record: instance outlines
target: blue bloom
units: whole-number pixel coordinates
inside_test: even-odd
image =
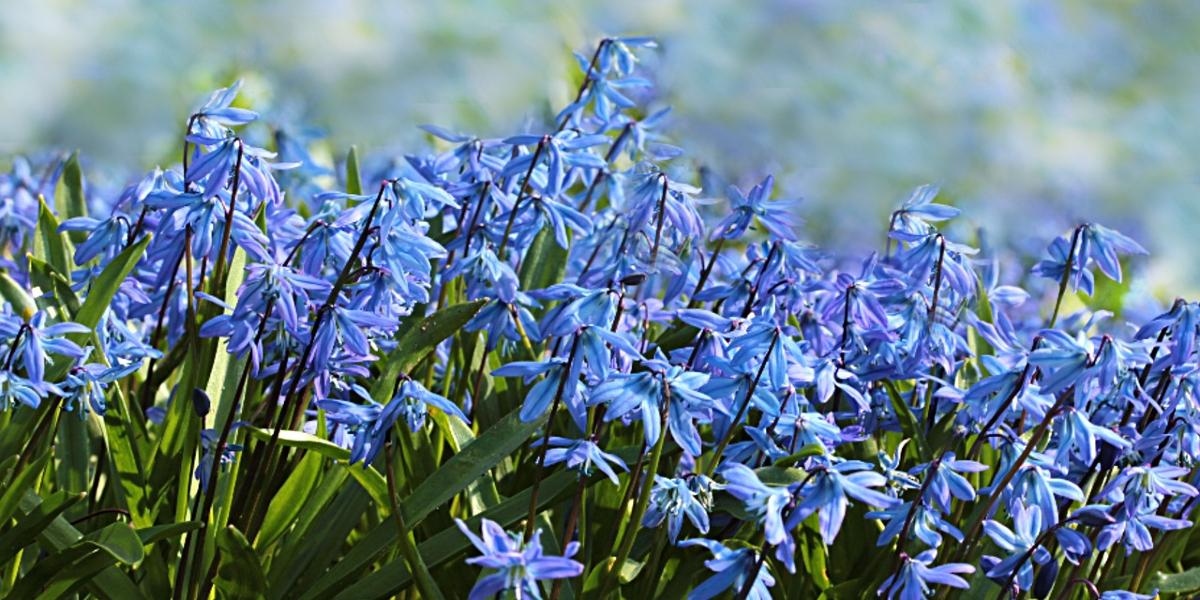
[[[43,311],[38,311],[24,327],[25,335],[21,335],[17,347],[17,352],[21,355],[27,378],[35,385],[42,384],[48,353],[75,359],[83,358],[86,353],[79,345],[63,336],[73,333],[87,333],[91,330],[79,324],[67,322],[46,325],[47,314]]]
[[[578,552],[579,545],[576,541],[569,543],[562,557],[544,554],[540,539],[540,530],[535,532],[531,540],[523,541],[521,535],[507,533],[494,521],[482,519],[480,536],[475,535],[461,519],[456,519],[457,526],[482,555],[466,559],[466,563],[497,571],[479,580],[472,589],[469,596],[469,600],[480,600],[493,597],[502,592],[510,592],[519,598],[541,598],[540,581],[575,577],[583,573],[583,565],[570,558]]]
[[[723,487],[713,482],[703,475],[697,475],[689,479],[664,477],[656,474],[648,511],[643,519],[643,525],[650,527],[658,527],[665,519],[668,524],[668,537],[672,543],[676,543],[685,516],[700,534],[708,534],[710,524],[708,513],[711,501],[711,490]]]
[[[1043,524],[1040,511],[1022,506],[1018,506],[1013,514],[1014,529],[1010,529],[997,521],[991,520],[984,521],[984,530],[998,547],[1009,554],[1003,559],[985,556],[984,565],[988,578],[1005,579],[1020,565],[1015,578],[1016,585],[1024,591],[1032,588],[1034,564],[1044,564],[1052,559],[1050,552],[1040,545],[1035,546],[1043,530]],[[1032,550],[1033,561],[1026,560],[1026,554]]]
[[[925,236],[934,231],[933,223],[953,218],[960,213],[959,209],[949,206],[932,202],[939,194],[939,187],[934,185],[922,185],[914,190],[910,196],[893,215],[889,235],[898,239],[909,240]]]
[[[885,595],[889,600],[898,597],[902,600],[917,600],[928,597],[932,594],[931,585],[936,584],[961,589],[968,589],[969,583],[958,575],[974,573],[975,567],[961,563],[950,563],[937,566],[931,566],[936,557],[936,551],[931,549],[912,557],[905,555],[901,557],[903,563],[898,575],[889,576],[879,588],[878,595]]]
[[[598,469],[615,485],[619,484],[619,480],[613,466],[618,467],[622,470],[629,470],[622,459],[613,454],[604,451],[593,441],[585,439],[574,440],[553,436],[549,438],[549,448],[546,452],[544,459],[544,466],[548,466],[563,462],[568,468],[578,471],[582,476],[587,477],[591,476],[594,469]]]
[[[870,470],[870,464],[854,460],[832,463],[821,457],[816,457],[825,463],[811,471],[811,479],[796,493],[801,499],[788,519],[789,528],[796,526],[811,514],[819,511],[818,526],[825,544],[832,544],[840,529],[851,498],[871,506],[885,508],[897,503],[895,499],[875,489],[886,485],[886,479],[880,474]]]
[[[679,543],[682,547],[701,546],[712,552],[713,558],[705,561],[705,566],[716,573],[692,589],[688,596],[688,600],[707,600],[716,597],[726,590],[730,590],[735,594],[740,593],[749,582],[750,588],[747,600],[771,600],[772,596],[769,589],[775,585],[775,581],[766,562],[759,563],[755,552],[747,548],[731,549],[719,542],[702,538],[693,538]]]
[[[0,374],[0,410],[6,411],[11,409],[14,405],[20,404],[35,409],[40,406],[41,399],[45,397],[47,392],[47,386],[38,386],[24,378],[18,376],[4,369]]]
[[[128,238],[130,226],[128,218],[124,214],[115,213],[110,217],[103,221],[88,217],[77,217],[65,220],[59,227],[59,232],[77,231],[88,232],[88,238],[75,249],[74,258],[75,264],[82,265],[101,255],[108,259],[116,255],[124,246]]]
[[[755,218],[776,239],[791,241],[795,240],[793,229],[799,224],[794,216],[795,203],[786,201],[768,202],[774,183],[774,178],[770,175],[752,188],[747,195],[734,186],[729,186],[727,193],[731,207],[731,213],[724,219],[713,227],[712,239],[733,239],[740,238]]]
[[[681,367],[669,365],[659,359],[644,363],[655,370],[629,374],[615,374],[594,389],[588,401],[589,404],[608,404],[605,420],[610,421],[638,411],[643,424],[646,444],[652,446],[659,440],[663,419],[673,439],[687,452],[693,456],[701,455],[701,438],[695,423],[697,419],[710,419],[713,399],[700,390],[709,378],[707,374],[685,370]]]

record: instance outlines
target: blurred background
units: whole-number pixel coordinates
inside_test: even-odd
[[[567,103],[576,69],[571,50],[586,52],[605,34],[650,34],[661,39],[662,48],[648,60],[660,85],[660,103],[675,106],[670,137],[687,149],[689,159],[731,181],[747,184],[774,172],[779,195],[801,198],[807,238],[848,252],[881,247],[888,212],[920,183],[940,183],[944,198],[964,208],[968,226],[986,226],[990,238],[1038,250],[1081,218],[1099,221],[1131,234],[1155,254],[1142,271],[1155,289],[1176,294],[1200,290],[1200,193],[1196,162],[1200,144],[1200,2],[1044,1],[867,2],[623,0],[484,1],[284,0],[270,1],[43,0],[0,3],[0,163],[13,154],[47,147],[82,150],[89,171],[143,170],[176,161],[184,118],[214,88],[244,77],[249,102],[279,123],[311,125],[327,134],[328,147],[341,156],[351,142],[368,151],[412,151],[425,142],[417,124],[432,123],[485,135],[503,135]]]

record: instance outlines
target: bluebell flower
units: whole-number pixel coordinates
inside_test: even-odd
[[[225,88],[218,89],[211,93],[208,99],[193,114],[195,118],[197,127],[206,132],[222,131],[226,127],[239,126],[255,121],[259,115],[253,111],[232,106],[242,86],[242,80],[237,80],[231,85]]]
[[[889,235],[898,239],[909,240],[927,235],[935,229],[931,224],[953,218],[960,213],[959,209],[949,206],[932,202],[939,194],[939,186],[927,185],[920,186],[914,190],[908,199],[903,202],[900,208],[893,213],[892,220],[889,230]]]
[[[47,395],[47,389],[46,385],[39,386],[7,370],[0,370],[0,410],[7,411],[19,404],[34,409],[39,407],[42,399]]]
[[[517,376],[525,378],[527,382],[539,375],[545,376],[530,388],[520,410],[520,418],[526,422],[532,422],[544,414],[551,406],[556,395],[562,393],[562,399],[573,397],[579,381],[579,376],[583,360],[577,360],[568,366],[566,358],[554,357],[544,361],[520,361],[509,363],[493,371],[492,376],[511,377]]]
[[[883,520],[887,522],[876,541],[878,546],[884,546],[899,535],[904,525],[909,519],[910,511],[912,514],[909,535],[915,537],[931,547],[937,548],[941,546],[943,539],[941,534],[945,533],[961,543],[964,536],[960,530],[944,518],[943,514],[930,505],[923,498],[914,510],[911,502],[903,502],[881,511],[871,511],[866,513],[867,518]]]
[[[202,454],[192,475],[200,482],[201,490],[206,491],[211,483],[210,478],[213,473],[213,460],[218,460],[218,469],[223,472],[235,462],[237,454],[244,448],[239,444],[226,443],[222,450],[220,457],[215,457],[216,447],[219,440],[219,433],[213,429],[205,429],[200,432]],[[233,431],[245,424],[237,421],[233,426]]]
[[[59,232],[79,231],[88,233],[87,239],[75,249],[74,256],[75,264],[82,265],[103,254],[105,259],[109,259],[116,255],[123,247],[128,238],[130,226],[129,220],[124,214],[116,213],[103,221],[88,217],[76,217],[68,219],[60,224]]]
[[[965,501],[973,501],[975,497],[975,492],[972,486],[960,473],[975,473],[987,470],[986,466],[976,461],[957,459],[952,451],[942,457],[940,461],[919,466],[913,469],[913,473],[925,473],[930,480],[927,486],[926,495],[944,512],[950,512],[952,497]]]
[[[1097,455],[1098,441],[1102,441],[1117,449],[1128,449],[1132,444],[1112,430],[1092,423],[1084,411],[1071,407],[1066,407],[1062,417],[1055,420],[1055,430],[1057,445],[1055,463],[1061,466],[1066,466],[1072,456],[1076,457],[1085,464],[1092,462]]]
[[[94,363],[90,363],[72,367],[59,387],[63,395],[63,410],[74,411],[80,419],[84,419],[89,410],[103,417],[106,411],[106,387],[131,373],[128,368],[113,368]]]
[[[1148,552],[1154,549],[1154,540],[1150,530],[1173,531],[1189,528],[1193,525],[1190,520],[1172,518],[1158,515],[1151,512],[1138,512],[1118,511],[1117,520],[1113,523],[1104,527],[1096,536],[1096,548],[1101,551],[1107,550],[1119,542],[1123,543],[1126,555],[1135,552]]]
[[[1040,511],[1022,506],[1018,506],[1013,514],[1014,530],[996,521],[990,520],[984,521],[984,530],[998,547],[1008,553],[1007,558],[1001,559],[985,555],[983,564],[988,577],[994,579],[1007,579],[1016,568],[1015,584],[1022,590],[1030,589],[1033,582],[1034,563],[1043,564],[1051,560],[1052,556],[1048,550],[1040,545],[1035,546],[1043,530],[1043,524]],[[1032,561],[1026,559],[1026,554],[1032,550]]]
[[[723,487],[713,482],[703,475],[697,475],[690,479],[665,477],[656,474],[651,494],[649,507],[643,519],[643,526],[656,527],[666,520],[669,541],[676,544],[685,516],[700,534],[708,534],[710,523],[708,513],[711,504],[706,501],[706,493],[711,495],[711,490]],[[708,480],[700,485],[692,485],[693,480]]]
[[[712,398],[700,390],[709,378],[708,374],[685,370],[681,367],[667,364],[660,359],[644,363],[654,370],[629,374],[614,374],[594,389],[588,401],[591,405],[603,403],[609,405],[604,418],[608,422],[636,411],[640,412],[646,444],[652,447],[660,437],[663,417],[673,439],[687,452],[693,456],[701,455],[701,438],[695,423],[697,419],[711,420]]]
[[[587,477],[591,476],[594,469],[598,469],[615,485],[620,484],[614,466],[627,471],[625,462],[615,455],[604,451],[593,441],[586,439],[574,440],[555,436],[551,436],[548,441],[550,448],[546,451],[544,459],[544,466],[549,466],[563,462],[570,469],[578,471],[582,476]]]
[[[745,194],[734,186],[729,186],[726,192],[730,202],[731,212],[725,219],[713,226],[711,237],[715,239],[739,239],[756,218],[772,237],[782,240],[795,241],[795,234],[793,228],[799,225],[798,220],[794,217],[795,203],[787,201],[768,202],[774,183],[774,177],[768,176]]]
[[[429,391],[420,383],[411,379],[403,378],[391,400],[384,407],[371,429],[373,435],[386,435],[387,431],[401,416],[412,433],[424,427],[429,407],[435,408],[466,423],[468,419],[461,409],[448,399]]]
[[[905,555],[901,557],[902,563],[899,574],[889,576],[879,588],[878,595],[885,595],[890,600],[898,597],[902,600],[918,600],[929,597],[933,592],[931,585],[936,584],[966,590],[970,584],[959,575],[974,573],[975,567],[961,563],[949,563],[936,566],[931,566],[936,557],[936,550],[929,549],[913,557]]]
[[[886,508],[898,503],[895,499],[876,489],[886,485],[886,479],[880,474],[870,470],[870,465],[864,462],[851,460],[834,463],[822,457],[817,457],[819,468],[810,471],[812,476],[797,493],[800,500],[788,518],[789,528],[796,526],[814,512],[819,512],[818,526],[825,544],[832,544],[840,529],[851,498],[874,507]]]
[[[43,383],[47,353],[76,359],[85,357],[85,351],[75,343],[63,336],[73,333],[87,333],[92,331],[84,326],[69,322],[46,324],[47,314],[39,310],[25,326],[25,335],[21,335],[16,351],[21,355],[26,374],[30,382],[36,385]]]
[[[692,538],[678,544],[683,547],[700,546],[709,550],[713,558],[705,561],[705,566],[716,574],[696,586],[688,595],[688,600],[707,600],[716,597],[726,590],[731,590],[735,594],[740,593],[749,584],[748,600],[772,600],[770,589],[776,583],[766,562],[759,562],[754,551],[747,548],[732,549],[719,542],[702,538]]]
[[[469,600],[480,600],[493,597],[507,591],[519,598],[541,598],[540,581],[578,577],[583,571],[583,565],[570,558],[578,552],[579,545],[576,541],[568,544],[562,557],[544,554],[540,539],[540,530],[535,532],[531,540],[522,540],[522,535],[506,533],[494,520],[482,519],[481,536],[475,535],[461,519],[456,519],[457,526],[482,555],[465,560],[470,564],[497,571],[478,580],[468,596]]]

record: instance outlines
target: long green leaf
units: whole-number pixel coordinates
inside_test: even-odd
[[[15,525],[0,536],[0,565],[7,563],[18,551],[36,540],[36,536],[52,523],[63,512],[84,498],[85,494],[69,494],[63,491],[59,491],[52,494],[40,502],[35,508],[17,517]]]
[[[228,526],[216,536],[216,544],[221,551],[215,584],[222,597],[228,600],[253,600],[264,597],[267,589],[266,581],[259,558],[242,533],[232,526]]]
[[[43,197],[39,196],[39,213],[34,248],[34,256],[44,261],[60,274],[69,275],[73,268],[73,260],[71,244],[67,237],[59,231],[59,220],[53,213]]]
[[[383,511],[388,506],[386,482],[381,474],[369,465],[349,465],[350,451],[328,441],[304,432],[289,430],[281,430],[277,442],[284,446],[308,450],[333,459],[345,467],[354,479],[358,481]],[[246,429],[254,436],[265,441],[271,438],[271,431],[251,427]]]
[[[28,490],[33,489],[33,484],[41,475],[51,456],[49,453],[44,453],[18,473],[6,486],[0,497],[0,526],[7,523],[17,510],[23,497]]]
[[[358,158],[357,147],[352,145],[347,155],[345,166],[346,170],[346,193],[360,196],[363,192],[362,183]]]
[[[462,328],[484,305],[485,301],[479,300],[472,302],[459,304],[445,308],[424,319],[417,325],[407,330],[400,338],[395,349],[389,354],[381,369],[381,374],[371,389],[371,396],[381,403],[386,403],[398,377],[402,374],[406,374],[419,363],[442,342]]]
[[[466,488],[479,477],[505,459],[545,423],[547,414],[531,422],[524,422],[520,419],[519,409],[515,409],[497,423],[485,431],[471,443],[454,455],[416,488],[404,501],[402,507],[409,526],[414,527],[432,512]]]
[[[130,580],[128,575],[111,564],[102,567],[94,576],[90,576],[86,582],[88,589],[93,595],[112,600],[137,600],[145,597],[136,585]],[[38,542],[48,551],[59,552],[76,545],[85,536],[60,515],[38,534]],[[35,493],[26,492],[20,502],[20,509],[27,514],[37,509],[42,501]]]

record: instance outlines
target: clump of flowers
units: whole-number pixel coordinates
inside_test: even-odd
[[[752,186],[710,190],[666,132],[667,115],[637,59],[656,45],[648,38],[614,36],[578,58],[582,72],[573,101],[550,119],[506,138],[480,138],[429,125],[430,148],[401,157],[348,155],[336,165],[317,164],[304,137],[240,104],[238,84],[217,91],[186,120],[180,164],[155,169],[118,191],[87,188],[77,157],[30,162],[19,157],[0,182],[0,295],[0,482],[0,591],[16,598],[81,590],[107,597],[393,597],[411,588],[421,597],[848,597],[927,598],[967,590],[974,595],[1131,598],[1200,592],[1192,532],[1200,453],[1200,413],[1196,399],[1200,308],[1183,298],[1144,317],[1111,299],[1144,250],[1135,240],[1097,223],[1080,223],[1049,243],[1043,257],[1015,256],[955,227],[962,215],[922,185],[893,212],[881,251],[854,261],[804,244],[799,203],[777,197],[771,176]],[[1106,309],[1087,309],[1088,297],[1104,293]]]

